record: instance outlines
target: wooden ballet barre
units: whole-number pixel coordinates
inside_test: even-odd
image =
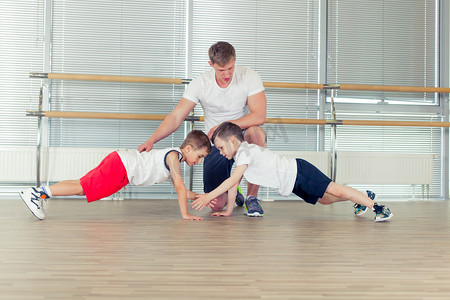
[[[263,85],[268,88],[282,88],[305,89],[332,89],[349,90],[380,91],[403,92],[432,93],[450,93],[450,88],[436,87],[397,86],[381,85],[342,84],[327,84],[305,83],[275,82],[263,82]],[[193,80],[189,79],[166,78],[152,77],[130,76],[106,75],[73,74],[57,73],[37,73],[33,72],[29,74],[31,78],[42,78],[66,80],[97,81],[118,82],[150,83],[169,84],[187,84]]]
[[[340,90],[344,90],[375,91],[379,91],[402,92],[407,92],[430,93],[450,93],[450,88],[434,87],[426,87],[404,86],[398,86],[376,85],[371,85],[349,84],[340,84],[339,87]]]
[[[315,119],[278,118],[266,118],[265,123],[280,124],[285,124],[324,125],[341,125],[364,126],[403,126],[426,127],[450,127],[450,122],[432,122],[410,121],[392,121],[370,120],[337,120]],[[156,120],[162,121],[168,115],[160,114],[141,114],[119,113],[80,112],[54,111],[27,111],[27,116],[32,116],[54,118],[75,118],[98,119],[116,119],[139,120]],[[204,121],[204,116],[189,116],[184,120],[189,121]]]
[[[143,83],[169,84],[182,84],[187,80],[172,78],[145,77],[135,76],[127,76],[105,75],[97,75],[75,74],[48,73],[47,78],[50,79],[71,80],[92,81],[122,82]]]
[[[412,121],[391,121],[371,120],[342,120],[340,125],[366,126],[393,126],[416,127],[450,127],[450,122],[434,122]]]
[[[53,118],[72,118],[95,119],[115,119],[138,120],[158,120],[162,121],[168,115],[160,114],[143,114],[121,113],[110,113],[88,112],[79,112],[57,111],[27,111],[27,116],[33,116]],[[192,121],[203,121],[203,116],[196,117],[192,116],[188,116],[187,120]]]
[[[157,120],[162,121],[168,115],[160,114],[141,114],[119,113],[110,113],[88,112],[78,112],[56,111],[27,111],[27,116],[32,116],[54,118],[75,118],[98,119],[116,119],[139,120]],[[278,118],[266,118],[266,123],[289,124],[300,124],[323,125],[327,124],[326,120],[314,119],[300,119]],[[204,116],[189,116],[184,120],[189,121],[204,121]]]
[[[65,80],[95,81],[120,82],[148,83],[171,84],[186,84],[193,80],[189,79],[164,78],[150,77],[128,76],[106,75],[99,75],[77,74],[49,73],[30,73],[30,77],[35,78],[43,78]],[[302,83],[276,82],[263,82],[264,87],[277,88],[283,88],[306,89],[324,89],[324,84]]]

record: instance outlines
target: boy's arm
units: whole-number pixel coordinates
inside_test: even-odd
[[[197,199],[192,203],[192,207],[196,209],[196,210],[200,210],[204,208],[211,200],[228,191],[233,187],[239,183],[242,178],[244,173],[248,166],[249,165],[241,165],[236,167],[230,177],[227,179],[219,186],[214,190],[208,193],[201,195],[197,196]]]
[[[187,199],[189,199],[194,200],[198,194],[189,190],[187,190]]]
[[[184,184],[181,173],[180,163],[177,151],[171,151],[166,157],[166,162],[169,168],[171,176],[172,181],[177,194],[178,202],[181,214],[183,219],[192,220],[203,220],[199,217],[188,214],[187,199],[188,192]]]

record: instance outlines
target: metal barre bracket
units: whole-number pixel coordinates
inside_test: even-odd
[[[29,76],[31,78],[48,78],[48,73],[37,73],[31,72]]]
[[[43,117],[45,117],[45,112],[43,111],[27,111],[26,114],[26,116]]]
[[[340,84],[324,84],[323,87],[323,89],[328,90],[340,89]]]

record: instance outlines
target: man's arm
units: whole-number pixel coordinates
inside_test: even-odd
[[[212,191],[208,193],[197,196],[197,199],[192,203],[192,207],[198,210],[202,210],[211,200],[228,191],[240,182],[244,173],[248,166],[249,165],[241,165],[236,167],[230,177],[220,184],[217,188]]]
[[[240,129],[246,129],[253,126],[260,126],[264,125],[266,119],[267,107],[267,102],[265,93],[266,92],[262,91],[254,95],[248,97],[247,102],[250,113],[238,119],[234,120],[228,120],[231,122],[236,124],[242,128]],[[215,130],[220,124],[212,128],[208,133],[208,137],[212,138],[211,137]]]
[[[188,99],[182,98],[177,105],[173,111],[168,115],[167,115],[163,121],[157,129],[148,140],[138,147],[138,152],[146,151],[150,151],[153,147],[153,145],[164,138],[168,136],[179,128],[182,123],[189,114],[194,108],[196,104]]]
[[[181,214],[183,219],[190,220],[201,220],[203,218],[188,214],[187,199],[187,190],[184,184],[181,173],[180,163],[177,151],[171,151],[166,157],[166,162],[169,167],[172,181],[177,194],[178,202]]]

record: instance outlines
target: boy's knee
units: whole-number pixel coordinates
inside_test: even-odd
[[[330,201],[332,200],[328,197],[329,196],[325,194],[323,197],[318,199],[318,202],[323,205],[329,205],[333,203],[333,201]]]

